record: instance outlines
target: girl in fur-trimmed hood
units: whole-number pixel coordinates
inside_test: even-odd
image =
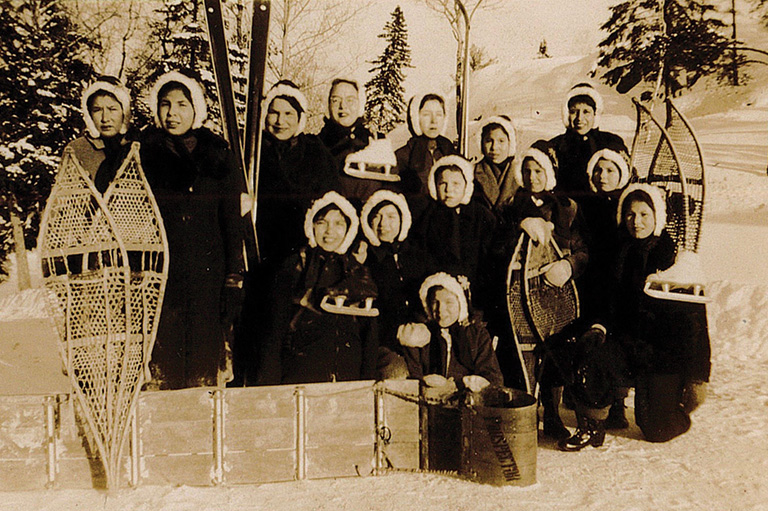
[[[398,337],[405,350],[405,356],[411,377],[421,379],[429,386],[438,387],[453,384],[459,387],[467,387],[476,392],[490,384],[502,385],[503,380],[488,332],[481,323],[470,320],[469,307],[466,296],[466,289],[457,278],[443,272],[439,272],[428,277],[420,287],[419,295],[422,306],[428,319],[426,323],[410,323],[402,325],[398,332]]]
[[[497,213],[512,200],[517,184],[514,178],[513,165],[516,146],[516,137],[514,127],[510,118],[504,115],[492,116],[483,121],[480,134],[480,145],[483,155],[483,159],[475,164],[475,196],[490,209]]]
[[[422,250],[428,254],[433,271],[444,271],[449,273],[466,275],[473,284],[472,296],[475,305],[481,308],[485,296],[484,291],[485,282],[481,270],[486,260],[496,225],[496,217],[486,208],[473,199],[474,181],[474,169],[471,163],[457,155],[449,155],[435,162],[429,174],[428,188],[431,199],[414,230],[414,240]]]
[[[136,137],[129,132],[131,111],[130,93],[117,78],[105,75],[100,77],[82,93],[81,107],[86,127],[85,133],[68,144],[66,148],[73,151],[75,156],[94,182],[98,191],[104,194],[130,150],[132,140]]]
[[[457,154],[451,141],[443,135],[448,114],[445,100],[441,95],[434,93],[415,95],[409,100],[407,114],[408,126],[412,136],[407,143],[395,152],[399,174],[401,178],[401,189],[411,201],[413,197],[423,197],[427,195],[428,175],[435,162],[444,156]],[[420,211],[425,199],[416,199],[417,204],[411,205]]]
[[[323,297],[346,297],[346,304],[357,303],[377,296],[377,289],[367,269],[350,254],[349,250],[358,232],[358,217],[354,207],[338,193],[331,191],[313,203],[306,213],[304,224],[307,245],[286,260],[277,274],[271,292],[272,299],[269,331],[261,348],[259,369],[257,379],[260,384],[326,382],[373,378],[375,374],[378,344],[377,318],[360,317],[327,312],[320,307]]]

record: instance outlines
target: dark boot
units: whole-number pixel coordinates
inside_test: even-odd
[[[561,440],[558,444],[559,449],[567,452],[580,450],[589,445],[595,447],[599,447],[603,445],[605,436],[605,421],[590,418],[579,414],[577,417],[578,426],[574,435],[569,438]]]
[[[565,439],[570,436],[570,431],[564,425],[559,414],[559,407],[562,391],[562,387],[554,387],[556,388],[542,389],[541,398],[543,409],[543,434],[548,437],[558,440]]]
[[[609,410],[608,416],[605,422],[605,428],[609,430],[620,429],[625,429],[630,426],[625,414],[624,398],[619,398],[614,401]]]

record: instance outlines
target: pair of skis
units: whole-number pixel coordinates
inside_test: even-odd
[[[225,136],[241,167],[243,178],[241,183],[246,191],[242,201],[243,216],[249,225],[246,240],[246,252],[249,260],[259,260],[259,251],[255,225],[256,211],[256,199],[258,191],[258,173],[261,144],[261,107],[266,65],[269,28],[270,0],[255,0],[253,5],[245,131],[244,136],[241,135],[237,120],[235,101],[230,68],[228,46],[221,4],[221,0],[205,0],[206,18],[222,120]]]

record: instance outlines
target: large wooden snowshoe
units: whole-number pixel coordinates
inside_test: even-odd
[[[397,162],[389,140],[385,139],[372,139],[367,147],[357,152],[349,154],[345,160],[344,172],[348,175],[359,178],[391,182],[395,182],[400,181],[400,176],[392,171]]]
[[[60,353],[76,399],[104,466],[108,488],[119,487],[120,461],[137,395],[144,380],[144,372],[155,336],[167,272],[167,243],[157,207],[142,172],[138,158],[138,143],[134,145],[104,196],[99,193],[71,150],[66,150],[42,220],[39,244],[47,304],[60,338]]]
[[[536,395],[538,386],[539,353],[547,351],[538,349],[550,337],[558,333],[579,315],[579,301],[575,285],[571,279],[563,287],[555,287],[545,282],[543,267],[564,257],[553,239],[548,243],[535,244],[527,234],[523,233],[518,242],[508,269],[507,280],[507,304],[518,353],[525,378],[527,392]]]
[[[677,245],[677,257],[674,265],[665,271],[648,276],[644,289],[645,293],[655,298],[698,303],[706,302],[704,279],[697,255],[703,212],[705,184],[703,158],[700,147],[690,125],[669,98],[665,103],[667,117],[665,126],[661,125],[647,108],[635,100],[637,112],[637,128],[632,148],[631,165],[636,171],[640,180],[658,187],[666,192],[667,212],[666,229]]]

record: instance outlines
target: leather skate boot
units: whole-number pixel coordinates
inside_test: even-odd
[[[558,411],[562,391],[562,387],[547,389],[542,389],[541,399],[543,408],[543,417],[542,422],[543,428],[543,434],[548,437],[557,440],[566,439],[570,436],[570,432],[564,425]]]
[[[603,445],[605,437],[605,421],[589,418],[585,416],[577,415],[578,426],[576,432],[569,438],[561,440],[558,444],[559,449],[567,452],[578,451],[589,445],[596,448]]]

